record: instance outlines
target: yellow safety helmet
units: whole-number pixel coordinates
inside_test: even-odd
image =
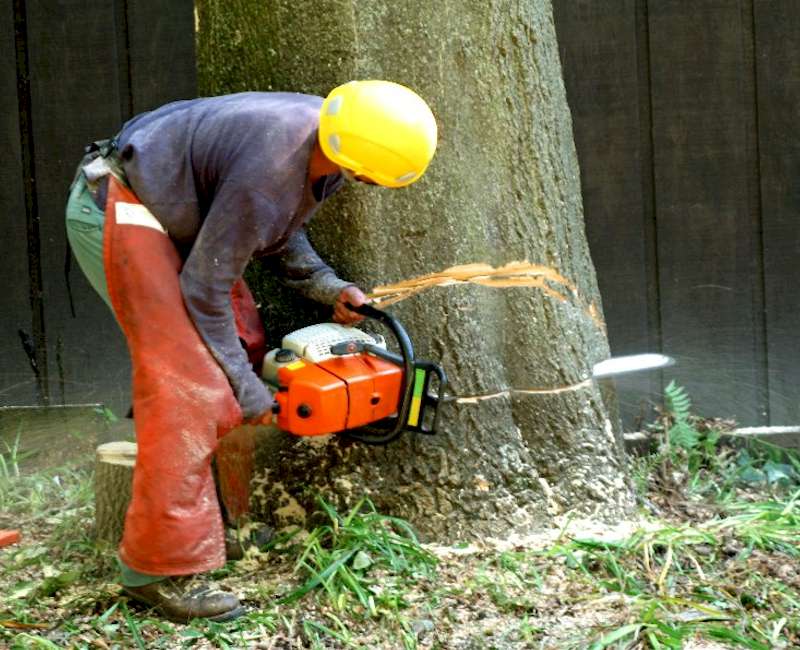
[[[382,186],[397,188],[412,184],[423,175],[435,152],[437,141],[437,125],[428,104],[412,90],[394,82],[375,80],[349,82],[334,89],[324,101],[320,112],[319,143],[326,157],[355,176],[364,177]]]

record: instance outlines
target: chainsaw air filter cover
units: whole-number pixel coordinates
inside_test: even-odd
[[[333,323],[322,323],[303,328],[284,336],[282,343],[283,348],[293,351],[302,358],[315,363],[334,357],[330,350],[333,345],[348,341],[358,341],[371,344],[386,349],[386,345],[383,337],[370,335],[358,329]]]
[[[261,375],[263,380],[270,384],[272,388],[278,388],[278,369],[300,359],[316,363],[337,356],[331,353],[330,347],[343,342],[358,341],[374,345],[386,349],[385,339],[379,335],[372,336],[356,328],[343,326],[333,323],[322,323],[297,330],[285,336],[282,340],[282,347],[271,350],[264,358]]]

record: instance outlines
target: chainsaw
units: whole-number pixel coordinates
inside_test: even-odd
[[[440,403],[457,399],[446,394],[447,380],[444,370],[437,364],[415,358],[412,343],[399,321],[386,312],[368,305],[357,307],[348,304],[349,309],[381,323],[394,335],[400,355],[389,351],[384,338],[361,330],[332,323],[317,324],[297,330],[283,338],[282,347],[267,353],[262,368],[262,379],[275,392],[274,421],[280,429],[298,436],[317,436],[341,433],[354,440],[369,444],[382,445],[393,441],[406,431],[435,435],[438,426]],[[615,357],[599,362],[592,367],[591,380],[606,381],[625,374],[660,369],[675,364],[674,359],[665,355],[649,353]]]
[[[395,440],[405,431],[431,435],[436,433],[439,417],[439,405],[443,402],[447,381],[445,371],[437,364],[415,358],[411,340],[398,320],[386,312],[369,305],[355,307],[348,304],[349,309],[384,325],[393,335],[400,353],[390,351],[383,336],[370,334],[361,330],[332,323],[317,324],[294,331],[282,339],[282,346],[266,354],[262,368],[262,378],[275,394],[274,421],[280,429],[298,436],[317,436],[341,433],[354,440],[368,444],[383,445]]]

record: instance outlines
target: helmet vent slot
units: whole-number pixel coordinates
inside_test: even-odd
[[[344,97],[339,96],[331,100],[327,108],[326,113],[327,115],[332,116],[337,115],[341,107]]]

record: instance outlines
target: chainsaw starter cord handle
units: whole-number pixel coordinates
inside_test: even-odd
[[[336,355],[344,355],[367,352],[375,356],[388,361],[399,366],[403,366],[404,362],[401,356],[377,346],[360,341],[343,341],[330,346],[330,353]]]

